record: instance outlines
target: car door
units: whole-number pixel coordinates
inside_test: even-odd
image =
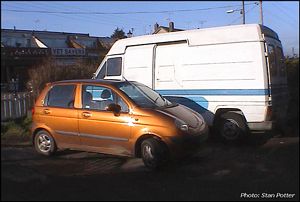
[[[128,106],[121,97],[110,88],[98,85],[82,85],[82,109],[79,110],[79,132],[82,145],[86,147],[85,150],[95,151],[105,153],[123,155],[131,155],[131,149],[129,143],[131,129],[130,122],[130,117],[128,111]],[[121,107],[121,113],[117,115],[110,111],[106,111],[106,107],[112,103],[119,104]]]
[[[40,122],[41,122],[50,130],[52,135],[53,135],[57,145],[60,147],[67,147],[67,148],[80,145],[80,141],[78,131],[78,110],[74,106],[76,88],[76,84],[61,84],[52,86],[48,92],[44,100],[44,104],[41,109],[39,113]]]

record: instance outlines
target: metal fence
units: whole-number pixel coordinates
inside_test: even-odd
[[[31,108],[33,106],[33,102],[34,100],[32,95],[28,92],[18,92],[14,93],[1,93],[1,122],[3,121],[14,120],[14,119],[26,117],[28,112]]]

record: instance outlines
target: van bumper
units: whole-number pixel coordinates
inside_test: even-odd
[[[248,123],[248,126],[251,131],[269,131],[273,129],[275,124],[274,125],[274,121],[266,121],[262,122],[252,122]]]

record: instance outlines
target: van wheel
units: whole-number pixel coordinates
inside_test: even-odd
[[[219,138],[223,141],[227,143],[235,143],[239,142],[245,138],[248,132],[248,128],[245,119],[242,115],[232,112],[225,112],[219,116],[216,122],[215,129],[216,127],[216,132]]]
[[[34,145],[37,152],[44,155],[49,156],[56,152],[57,148],[55,142],[53,138],[47,131],[43,130],[40,130],[35,136],[34,141]]]
[[[155,169],[161,168],[166,162],[168,158],[167,157],[167,151],[165,147],[161,142],[156,139],[152,138],[147,138],[149,139],[144,140],[141,145],[141,153],[143,161],[146,167],[147,167],[154,170]]]

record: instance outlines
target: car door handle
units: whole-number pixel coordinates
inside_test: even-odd
[[[52,112],[48,109],[44,109],[44,114],[50,114]]]
[[[84,112],[81,114],[85,117],[91,117],[92,115],[92,114],[88,112]]]

